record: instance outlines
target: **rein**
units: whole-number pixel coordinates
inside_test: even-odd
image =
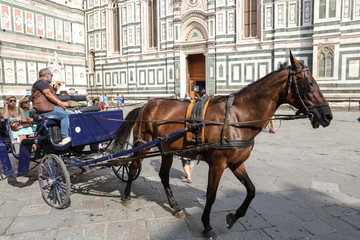
[[[309,116],[305,115],[279,115],[275,114],[273,118],[269,118],[261,120],[257,120],[238,122],[228,123],[224,124],[224,122],[220,122],[208,120],[204,120],[196,118],[181,118],[177,119],[155,120],[128,120],[124,119],[124,120],[108,118],[90,115],[88,114],[82,113],[83,115],[94,118],[111,121],[124,122],[137,122],[141,123],[145,122],[160,123],[175,123],[184,124],[184,121],[197,121],[205,124],[206,125],[219,125],[224,126],[224,125],[228,126],[235,127],[248,124],[251,123],[255,123],[273,120],[294,120],[306,118]]]

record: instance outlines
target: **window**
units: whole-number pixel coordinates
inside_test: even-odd
[[[247,38],[252,37],[256,37],[257,35],[257,0],[244,0],[244,36]]]
[[[116,2],[115,4],[114,2],[112,11],[113,17],[113,51],[115,52],[119,52],[120,50],[119,30],[119,7],[118,9]]]
[[[92,51],[91,51],[88,56],[88,69],[89,73],[94,73],[95,71],[95,53]]]
[[[156,48],[158,43],[157,34],[157,22],[158,24],[157,17],[157,0],[149,0],[148,3],[148,15],[149,31],[148,35],[149,39],[149,47],[152,48]]]
[[[336,17],[336,0],[320,0],[319,7],[319,19],[333,18]]]
[[[219,78],[222,78],[224,74],[223,71],[223,65],[220,65],[219,68]]]
[[[326,78],[333,77],[334,61],[334,54],[332,49],[328,47],[323,47],[320,52],[319,50],[318,61],[319,77]]]

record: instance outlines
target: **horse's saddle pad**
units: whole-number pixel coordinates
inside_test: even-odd
[[[186,118],[191,120],[186,122],[186,126],[191,123],[202,122],[200,121],[204,120],[205,115],[210,99],[208,96],[203,96],[200,100],[196,101],[192,101],[188,107],[186,114]],[[199,131],[193,132],[187,132],[186,135],[186,140],[191,142],[202,143],[204,140],[204,131],[202,131],[202,127]]]

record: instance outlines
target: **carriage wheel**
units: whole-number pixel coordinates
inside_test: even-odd
[[[70,176],[68,171],[64,163],[60,157],[54,154],[50,154],[45,156],[40,163],[38,174],[41,193],[43,198],[47,204],[54,208],[58,208],[59,209],[68,206],[70,198],[71,188]]]
[[[128,182],[129,178],[129,169],[131,162],[127,162],[129,163],[125,163],[120,166],[112,166],[112,169],[117,177],[122,181],[124,182]],[[126,141],[125,146],[122,150],[122,151],[127,150],[132,148],[132,144]],[[142,164],[141,164],[138,169],[137,172],[134,177],[133,180],[136,180],[140,174],[141,172]],[[131,155],[130,153],[129,156]]]
[[[120,180],[124,182],[128,182],[129,178],[129,167],[131,163],[129,162],[130,163],[126,163],[120,166],[112,166],[112,168],[115,174]],[[133,181],[137,179],[141,172],[142,164],[141,164],[137,170],[137,172],[135,176],[133,177]]]
[[[281,125],[281,119],[276,119],[274,120],[275,126],[275,131],[278,131],[280,129]],[[270,122],[268,122],[268,124],[266,126],[267,130],[270,130]]]

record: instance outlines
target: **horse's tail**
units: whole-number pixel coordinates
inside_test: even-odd
[[[136,122],[137,117],[138,119],[139,112],[143,108],[139,107],[134,109],[126,116],[125,120],[117,131],[117,136],[112,147],[112,151],[115,152],[120,152],[128,141],[130,136],[131,131]]]

